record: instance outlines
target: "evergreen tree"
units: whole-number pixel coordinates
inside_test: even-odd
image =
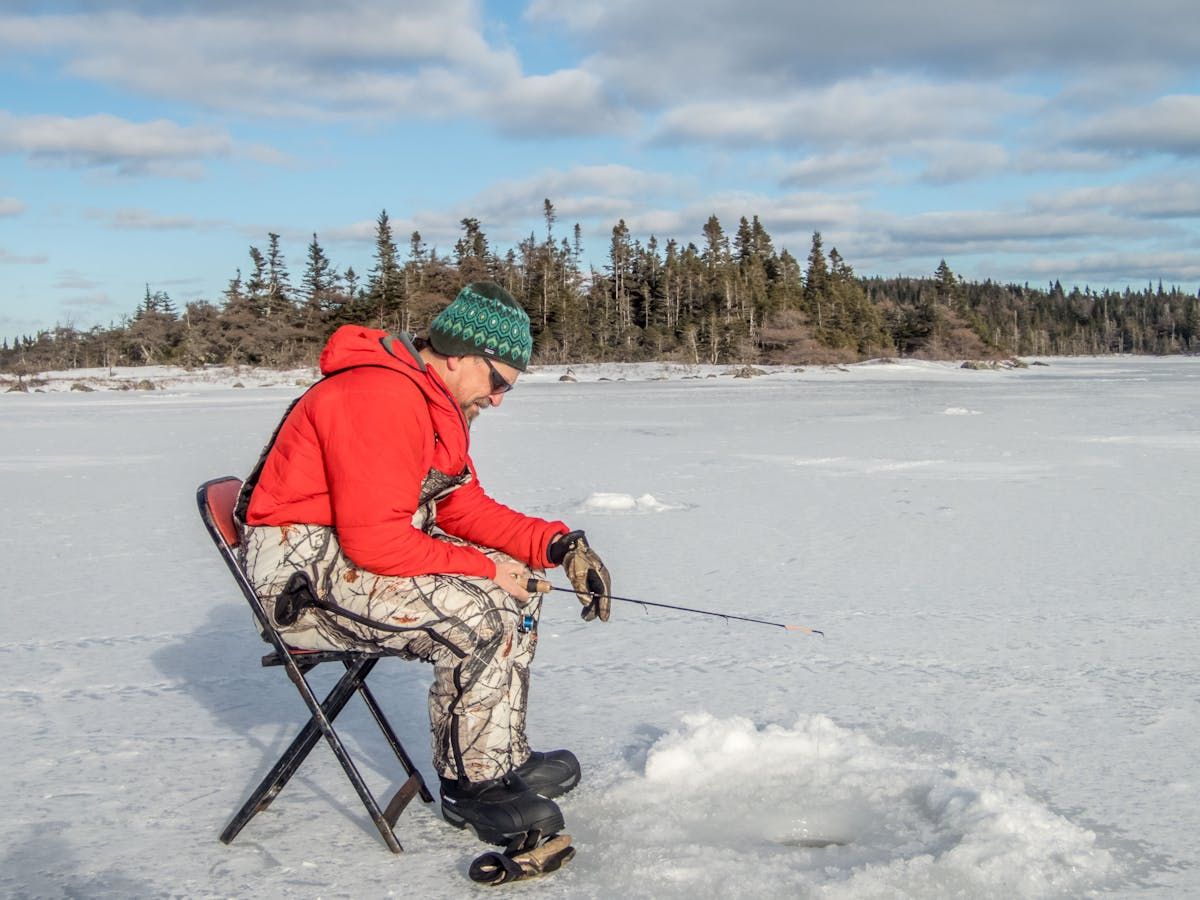
[[[276,233],[268,233],[269,243],[266,262],[265,316],[269,317],[274,313],[284,313],[291,304],[291,286],[285,260],[280,245],[280,236]]]
[[[632,325],[632,311],[629,293],[633,259],[633,248],[628,227],[622,218],[612,230],[609,254],[609,269],[611,277],[613,308],[615,312],[615,328],[617,340],[629,340],[626,336]],[[604,319],[609,320],[607,304]]]
[[[351,303],[359,298],[359,276],[353,267],[349,265],[342,275],[342,280],[346,287],[346,293]]]
[[[266,315],[267,275],[267,266],[266,259],[258,248],[251,246],[249,252],[253,266],[251,274],[245,285],[247,295],[254,304],[258,314]]]
[[[487,239],[481,227],[479,220],[474,218],[463,218],[460,224],[464,233],[455,244],[456,267],[464,284],[489,279],[491,275],[491,254]]]
[[[377,327],[394,330],[409,330],[408,313],[403,292],[403,276],[397,260],[397,248],[394,242],[389,218],[385,209],[381,211],[377,221],[374,260],[375,264],[369,275],[367,294],[373,313],[377,318]]]
[[[819,231],[813,231],[805,279],[804,297],[805,303],[809,310],[819,321],[821,317],[821,304],[827,299],[828,281],[829,275],[825,257],[823,252],[822,239]]]
[[[317,234],[314,232],[308,248],[306,266],[302,281],[305,302],[308,309],[320,311],[329,308],[336,284],[336,273],[318,240]]]

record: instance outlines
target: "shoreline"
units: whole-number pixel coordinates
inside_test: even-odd
[[[1049,372],[1067,367],[1140,363],[1152,366],[1158,362],[1195,359],[1192,355],[1154,356],[1129,354],[1113,356],[1034,357],[997,361],[878,358],[855,363],[801,366],[796,365],[692,364],[673,362],[622,362],[534,365],[521,377],[524,384],[559,382],[597,383],[623,381],[757,380],[761,378],[776,380],[844,377],[945,376],[960,373],[968,377]],[[263,389],[274,388],[292,390],[308,387],[321,376],[315,366],[279,370],[262,367],[212,366],[200,369],[161,365],[47,371],[23,377],[0,375],[0,393],[126,392],[130,391]]]

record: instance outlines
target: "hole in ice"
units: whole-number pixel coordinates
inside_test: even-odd
[[[608,785],[597,784],[571,824],[597,864],[626,872],[630,887],[671,896],[699,890],[703,895],[777,895],[836,887],[838,896],[1040,896],[1084,894],[1119,872],[1110,852],[1095,846],[1095,835],[1055,813],[1031,797],[1016,777],[948,757],[944,750],[927,752],[880,744],[821,715],[802,717],[793,727],[759,726],[744,718],[719,719],[701,713],[685,717],[680,728],[652,739],[640,774],[626,769]]]
[[[811,836],[785,836],[777,839],[777,843],[786,846],[804,849],[823,849],[836,846],[845,846],[851,842],[848,838],[819,837]]]

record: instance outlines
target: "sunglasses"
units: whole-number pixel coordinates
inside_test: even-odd
[[[485,356],[482,357],[489,370],[491,390],[492,394],[501,394],[512,390],[515,385],[507,380],[499,373],[490,360]]]

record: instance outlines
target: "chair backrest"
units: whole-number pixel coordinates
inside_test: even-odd
[[[229,550],[235,550],[240,542],[240,535],[234,519],[234,511],[242,484],[241,480],[233,476],[226,476],[208,481],[199,488],[197,498],[202,517],[214,539],[220,538]]]
[[[234,476],[225,476],[205,482],[198,488],[196,497],[201,517],[212,539],[260,624],[264,637],[276,645],[280,653],[286,654],[287,650],[268,616],[250,581],[240,564],[237,553],[240,542],[240,533],[234,518],[234,511],[243,481]]]

